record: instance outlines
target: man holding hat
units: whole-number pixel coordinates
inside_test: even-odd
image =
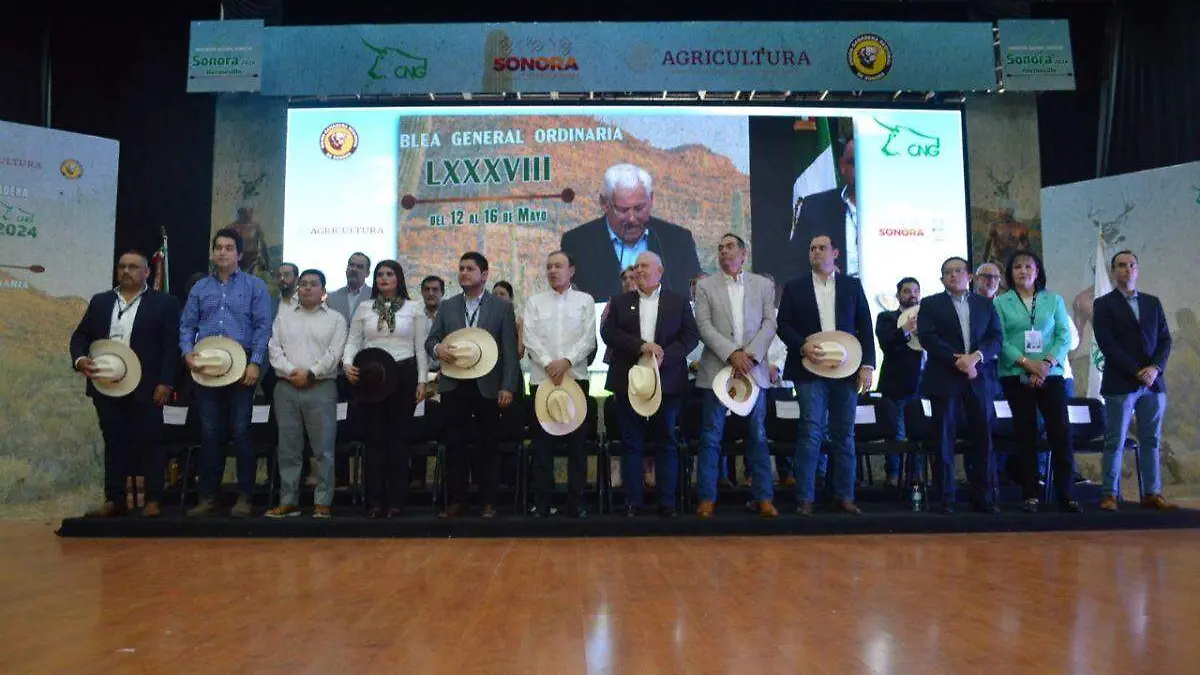
[[[626,517],[638,516],[642,505],[642,459],[647,433],[652,425],[654,439],[662,445],[657,453],[655,470],[659,515],[675,518],[678,474],[678,441],[676,425],[687,383],[686,356],[698,345],[699,333],[687,296],[662,288],[664,268],[658,255],[652,252],[639,253],[634,266],[637,290],[611,297],[608,312],[602,324],[601,337],[612,352],[606,387],[613,395],[609,404],[617,405],[617,417],[624,454],[622,458],[622,478],[626,491]]]
[[[151,290],[146,283],[151,270],[146,255],[132,250],[120,256],[116,268],[118,287],[93,296],[69,343],[74,369],[88,378],[86,390],[96,409],[104,442],[104,478],[105,500],[101,507],[86,514],[91,517],[117,517],[126,513],[125,483],[141,452],[145,481],[144,517],[159,517],[165,477],[165,456],[161,441],[163,419],[161,408],[169,399],[179,368],[178,335],[179,303],[168,294]]]
[[[271,323],[271,302],[264,281],[238,268],[244,247],[241,236],[235,229],[220,229],[213,237],[211,255],[215,271],[197,282],[190,291],[180,320],[180,350],[196,384],[195,397],[200,419],[202,442],[199,466],[199,504],[186,514],[191,517],[215,515],[218,509],[218,498],[225,461],[222,441],[231,435],[237,456],[238,500],[231,513],[235,517],[251,516],[251,496],[255,482],[256,461],[250,439],[250,428],[254,390],[267,357]],[[232,435],[223,423],[231,426]]]
[[[941,274],[945,291],[926,298],[921,302],[916,334],[928,356],[921,382],[921,393],[931,401],[932,428],[938,453],[932,458],[934,493],[930,498],[939,500],[942,513],[952,514],[956,488],[955,462],[956,412],[960,405],[964,408],[971,440],[964,462],[972,489],[975,509],[987,513],[1000,513],[994,499],[996,476],[990,425],[994,411],[992,394],[999,386],[992,379],[1002,340],[999,317],[990,299],[970,291],[971,275],[966,259],[952,256],[942,263]]]
[[[586,479],[586,457],[583,453],[584,426],[587,410],[586,392],[588,388],[587,371],[590,355],[596,348],[594,298],[573,288],[572,283],[576,268],[568,254],[558,251],[547,256],[546,277],[551,290],[532,295],[524,308],[524,343],[530,362],[530,377],[538,426],[534,431],[533,445],[534,517],[543,517],[551,513],[554,478],[554,450],[556,445],[565,444],[568,461],[568,483],[567,512],[570,517],[587,517],[581,502]]]
[[[854,500],[857,461],[854,443],[854,428],[858,393],[870,390],[875,364],[875,354],[872,318],[861,282],[855,277],[837,273],[836,263],[839,253],[827,235],[819,235],[811,239],[808,250],[811,272],[788,282],[784,289],[778,317],[778,331],[788,350],[784,377],[795,382],[800,410],[797,442],[793,466],[797,485],[797,514],[811,515],[815,492],[815,474],[822,442],[828,436],[834,503],[837,510],[854,515],[862,514]]]
[[[495,517],[500,458],[492,441],[498,428],[498,410],[511,405],[520,384],[515,313],[512,304],[494,296],[486,290],[489,267],[488,259],[476,251],[469,251],[460,258],[458,279],[463,292],[444,301],[438,310],[425,344],[428,352],[440,361],[439,389],[447,421],[446,477],[449,506],[438,515],[443,518],[465,515],[467,505],[468,451],[469,434],[475,430],[479,435],[479,482],[484,505],[483,518]]]
[[[745,440],[745,454],[754,500],[747,506],[766,517],[776,517],[778,513],[773,504],[772,474],[764,424],[767,404],[765,390],[771,386],[767,353],[776,334],[774,283],[766,277],[742,271],[748,252],[743,238],[727,233],[718,244],[718,257],[721,273],[705,277],[698,282],[696,290],[696,319],[704,349],[700,359],[696,383],[702,394],[702,424],[697,473],[697,492],[700,500],[697,515],[704,518],[712,517],[717,494],[717,472],[727,411],[749,418],[749,435]]]

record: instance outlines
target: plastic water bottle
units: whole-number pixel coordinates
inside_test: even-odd
[[[923,509],[923,491],[920,484],[914,483],[911,489],[910,496],[911,512],[921,512]]]

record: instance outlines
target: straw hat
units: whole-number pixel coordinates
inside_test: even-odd
[[[442,361],[440,367],[442,374],[457,379],[475,379],[488,374],[496,366],[498,359],[498,347],[494,337],[486,330],[474,326],[453,331],[441,341],[442,345],[448,347],[454,355],[454,361]]]
[[[817,342],[823,354],[812,360],[805,356],[801,364],[812,373],[830,379],[842,379],[855,373],[861,365],[862,355],[861,345],[856,337],[843,331],[825,331],[814,334],[808,338],[808,342]]]
[[[745,376],[735,376],[732,367],[727,365],[716,374],[712,382],[712,390],[720,402],[734,414],[744,417],[750,414],[757,402],[760,390],[759,386],[752,378]]]
[[[110,397],[123,397],[133,392],[139,386],[142,375],[140,361],[135,353],[125,344],[116,340],[103,339],[92,342],[89,347],[89,357],[93,362],[96,371],[92,378],[92,383],[96,391]]]
[[[399,382],[399,366],[390,353],[380,348],[366,348],[359,351],[354,357],[353,364],[359,371],[358,383],[352,386],[353,395],[356,401],[370,403],[382,401],[388,398],[395,390]]]
[[[647,355],[642,357],[637,364],[630,368],[628,375],[628,397],[631,408],[640,415],[648,418],[653,416],[658,410],[662,401],[662,391],[658,363],[655,357]]]
[[[534,401],[536,418],[546,432],[555,436],[562,436],[572,433],[583,424],[587,413],[587,401],[583,390],[575,380],[565,377],[559,386],[548,380],[538,386]]]
[[[208,387],[222,387],[235,383],[243,377],[247,364],[246,350],[236,341],[226,337],[212,336],[198,341],[194,348],[196,364],[202,368],[198,371],[191,371],[191,376],[196,383]]]
[[[909,319],[917,315],[921,306],[918,304],[906,309],[899,314],[897,321],[897,328],[902,329],[908,323]],[[910,336],[907,345],[915,351],[921,351],[922,349],[917,335],[915,333]]]

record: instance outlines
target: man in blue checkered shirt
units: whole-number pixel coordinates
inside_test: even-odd
[[[238,265],[243,252],[243,241],[238,231],[229,228],[219,230],[213,238],[211,256],[216,271],[197,282],[190,291],[180,321],[180,348],[189,369],[197,371],[195,343],[207,337],[222,336],[237,341],[247,352],[247,364],[244,376],[239,382],[222,387],[195,387],[195,397],[200,419],[202,445],[199,466],[199,504],[188,512],[189,517],[216,515],[224,465],[224,440],[231,435],[237,456],[238,500],[231,513],[235,518],[251,516],[251,497],[255,482],[256,461],[250,441],[250,427],[254,391],[262,368],[266,362],[271,323],[271,301],[264,281],[241,270]]]

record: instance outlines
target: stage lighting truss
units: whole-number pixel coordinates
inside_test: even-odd
[[[454,104],[468,103],[485,104],[561,102],[568,103],[620,103],[691,103],[838,104],[906,104],[961,103],[966,100],[967,92],[936,92],[906,91],[884,92],[850,91],[845,92],[823,91],[802,92],[790,91],[764,91],[746,90],[721,92],[704,90],[692,92],[511,92],[489,93],[459,92],[375,95],[297,96],[289,97],[289,102],[296,104],[351,105],[393,105],[437,103]],[[970,94],[990,94],[1003,92],[1002,88],[997,91],[975,92]]]

